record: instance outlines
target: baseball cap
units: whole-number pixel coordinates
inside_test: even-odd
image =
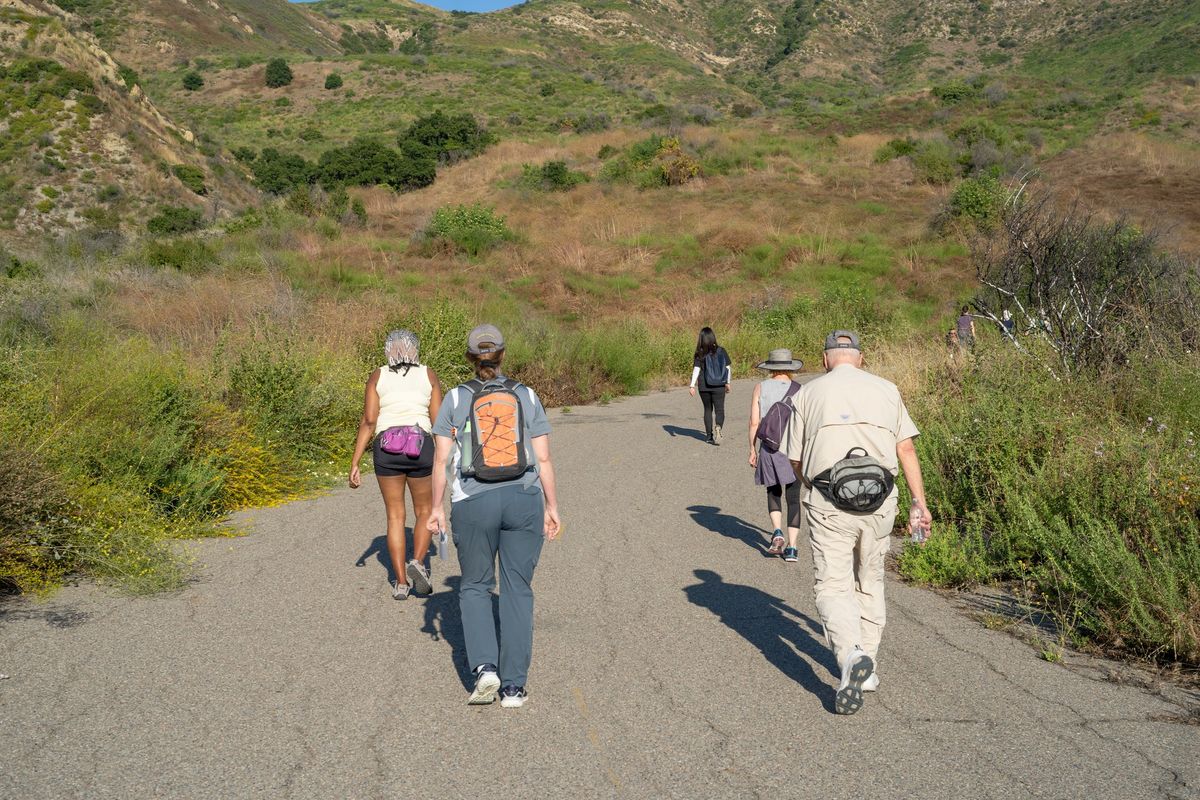
[[[847,330],[835,330],[828,334],[825,340],[824,347],[825,350],[846,349],[861,350],[859,337],[856,332]],[[839,341],[843,339],[848,339],[849,342]]]
[[[503,350],[505,346],[503,336],[496,326],[489,324],[482,324],[473,329],[468,336],[468,352],[474,355],[478,355]]]

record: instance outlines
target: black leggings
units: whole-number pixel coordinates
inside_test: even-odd
[[[726,392],[723,386],[719,391],[700,391],[699,393],[703,404],[705,429],[707,435],[711,436],[713,432],[713,416],[715,411],[717,427],[723,427],[725,420],[725,406]]]
[[[782,511],[782,500],[785,490],[788,508],[787,521],[787,526],[791,528],[799,528],[801,524],[800,489],[801,482],[797,480],[785,486],[779,485],[767,487],[767,503],[769,512]]]

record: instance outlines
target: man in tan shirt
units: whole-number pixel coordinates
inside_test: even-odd
[[[790,400],[794,408],[782,448],[806,486],[804,509],[813,555],[816,605],[829,641],[843,670],[835,704],[836,713],[853,714],[862,706],[862,692],[876,690],[880,680],[874,669],[886,616],[884,598],[884,563],[898,506],[895,488],[875,512],[862,514],[839,510],[813,484],[813,480],[845,457],[852,448],[862,448],[894,476],[902,467],[915,503],[921,507],[925,529],[931,523],[913,438],[919,434],[895,385],[863,370],[859,336],[852,331],[835,331],[826,338],[823,360],[827,374],[808,383]]]

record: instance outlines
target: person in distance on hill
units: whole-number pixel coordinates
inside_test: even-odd
[[[957,336],[960,346],[967,349],[973,349],[975,344],[976,329],[974,321],[970,314],[969,306],[963,306],[960,314],[956,321],[956,328]]]
[[[875,691],[880,683],[875,664],[885,622],[884,563],[898,506],[894,477],[902,467],[925,531],[932,521],[925,499],[922,475],[912,439],[919,434],[895,385],[862,369],[863,358],[857,333],[838,329],[826,336],[823,359],[826,374],[804,385],[789,401],[794,406],[782,448],[809,490],[803,502],[813,556],[816,606],[842,672],[835,703],[837,714],[853,714],[863,706],[863,691]]]
[[[431,480],[434,446],[430,433],[433,419],[441,409],[442,393],[438,378],[432,369],[419,363],[419,338],[410,330],[394,330],[388,334],[384,347],[387,365],[373,370],[366,384],[363,409],[348,482],[352,489],[361,486],[360,462],[368,444],[372,443],[374,469],[385,504],[387,519],[387,545],[395,577],[391,584],[393,599],[406,600],[411,590],[422,597],[433,592],[425,561],[430,545],[427,523],[431,508]],[[405,488],[411,493],[416,518],[413,529],[414,557],[405,564]]]
[[[718,344],[714,331],[706,326],[700,331],[694,357],[692,376],[689,390],[692,397],[699,391],[704,410],[704,419],[707,442],[715,445],[720,443],[725,417],[725,395],[731,391],[731,362],[725,349]]]
[[[793,360],[791,350],[777,349],[770,352],[767,360],[757,365],[758,369],[769,372],[769,377],[757,385],[753,391],[750,410],[749,439],[750,448],[749,463],[755,470],[755,484],[766,487],[768,512],[775,530],[768,552],[774,555],[782,554],[785,561],[796,562],[799,554],[796,547],[801,525],[800,484],[789,460],[779,449],[782,442],[780,424],[785,425],[786,404],[772,412],[774,406],[790,398],[801,387],[793,379],[793,374],[804,366],[799,360]],[[786,494],[788,509],[787,536],[786,542],[782,530],[783,519],[782,501]],[[759,438],[761,424],[765,437]]]
[[[550,427],[545,410],[533,390],[501,375],[506,345],[499,329],[485,323],[468,335],[467,356],[477,378],[450,391],[433,426],[436,444],[433,480],[433,510],[428,523],[430,533],[447,529],[443,501],[448,476],[451,480],[453,536],[462,573],[459,601],[469,664],[476,683],[468,704],[491,704],[500,690],[501,707],[522,707],[528,696],[526,687],[532,652],[534,598],[531,583],[545,538],[554,540],[560,532],[555,474],[550,455]],[[499,644],[491,606],[498,555],[500,578],[500,637]]]

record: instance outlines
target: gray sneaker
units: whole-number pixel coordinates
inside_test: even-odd
[[[428,570],[417,560],[413,559],[408,562],[406,567],[406,571],[409,582],[413,589],[413,594],[420,596],[427,596],[432,594],[433,588],[429,576]]]
[[[835,699],[835,713],[843,715],[852,715],[862,708],[864,685],[874,672],[874,661],[856,645],[847,656],[843,664],[841,681]]]
[[[392,581],[391,584],[393,599],[401,601],[408,599],[410,588],[408,584],[402,584],[398,581]]]

